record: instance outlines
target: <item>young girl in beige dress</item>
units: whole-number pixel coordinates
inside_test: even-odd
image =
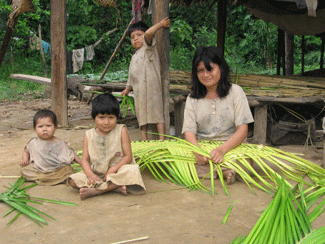
[[[117,124],[117,120],[120,111],[117,99],[112,94],[101,94],[92,101],[92,117],[95,121],[96,127],[85,132],[83,151],[81,163],[83,171],[72,175],[68,180],[68,184],[73,187],[79,189],[81,200],[111,191],[117,192],[127,196],[128,192],[137,194],[144,193],[145,187],[141,176],[139,167],[136,163],[132,154],[130,138],[126,127],[121,124]]]
[[[130,26],[129,31],[132,46],[136,51],[131,60],[129,68],[129,76],[126,89],[122,93],[123,96],[128,95],[132,88],[134,92],[134,97],[136,114],[143,140],[148,140],[147,132],[148,124],[156,124],[158,133],[160,134],[159,139],[163,140],[165,132],[164,124],[162,92],[159,57],[154,36],[160,28],[167,28],[170,26],[170,22],[169,18],[165,18],[150,28],[143,22],[137,22]]]

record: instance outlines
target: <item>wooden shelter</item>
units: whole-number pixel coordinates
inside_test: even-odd
[[[224,50],[226,28],[227,12],[227,6],[233,4],[245,6],[257,17],[267,22],[271,22],[287,33],[298,35],[310,35],[321,34],[325,32],[325,2],[316,0],[216,0],[212,3],[218,3],[218,12],[215,14],[218,19],[218,25],[217,29],[218,33],[217,46]],[[67,96],[66,81],[67,68],[66,65],[66,0],[51,0],[51,33],[52,55],[52,68],[51,72],[52,82],[52,108],[57,115],[59,124],[64,126],[68,126]],[[162,30],[157,33],[157,38],[158,50],[160,57],[162,81],[162,87],[164,99],[164,115],[166,127],[166,132],[168,135],[170,127],[169,108],[169,46],[169,34],[168,30]],[[154,23],[169,15],[169,0],[152,0],[153,9],[152,22]],[[189,5],[193,3],[207,2],[203,0],[171,0],[175,3]],[[306,4],[302,8],[297,2]],[[264,117],[267,108],[263,108]],[[265,138],[263,138],[259,141],[263,143]]]

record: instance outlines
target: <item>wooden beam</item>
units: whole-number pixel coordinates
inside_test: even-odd
[[[20,74],[12,74],[11,73],[10,78],[21,80],[24,80],[40,84],[47,85],[51,85],[51,79],[49,78],[42,77],[30,75]]]
[[[170,80],[169,71],[169,66],[170,62],[169,57],[170,50],[169,33],[169,29],[161,29],[156,33],[157,43],[157,47],[159,55],[161,68],[162,89],[163,97],[165,129],[165,133],[169,135],[170,133],[170,125],[169,104],[169,96],[170,98],[169,89],[169,84]],[[153,0],[152,3],[153,5],[152,24],[158,23],[160,21],[164,18],[169,16],[169,0]]]
[[[51,97],[51,105],[53,112],[57,115],[58,123],[63,126],[68,126],[68,107],[67,96],[66,75],[67,71],[66,66],[66,0],[50,0],[51,8],[51,52],[52,50],[51,71],[52,88]]]

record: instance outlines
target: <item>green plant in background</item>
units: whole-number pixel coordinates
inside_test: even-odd
[[[0,202],[4,202],[13,208],[5,214],[4,217],[15,211],[15,210],[19,212],[16,215],[12,220],[8,222],[8,225],[18,218],[22,213],[33,220],[39,225],[46,224],[47,226],[47,222],[38,214],[41,214],[54,220],[54,218],[39,210],[27,204],[29,203],[42,204],[40,201],[45,201],[53,203],[67,205],[72,206],[76,206],[77,204],[66,202],[47,199],[41,198],[31,197],[27,194],[25,190],[29,188],[33,187],[38,184],[34,183],[25,187],[22,187],[25,182],[25,178],[21,176],[14,184],[9,183],[12,187],[6,187],[8,190],[0,194]]]
[[[190,47],[192,43],[193,39],[192,40],[193,31],[191,26],[184,20],[175,20],[172,24],[170,28],[170,39],[171,45],[175,46],[173,47],[180,46],[185,46]]]

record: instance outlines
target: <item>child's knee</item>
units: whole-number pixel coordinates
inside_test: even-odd
[[[74,188],[78,188],[74,181],[69,177],[67,180],[67,185],[68,185]]]

